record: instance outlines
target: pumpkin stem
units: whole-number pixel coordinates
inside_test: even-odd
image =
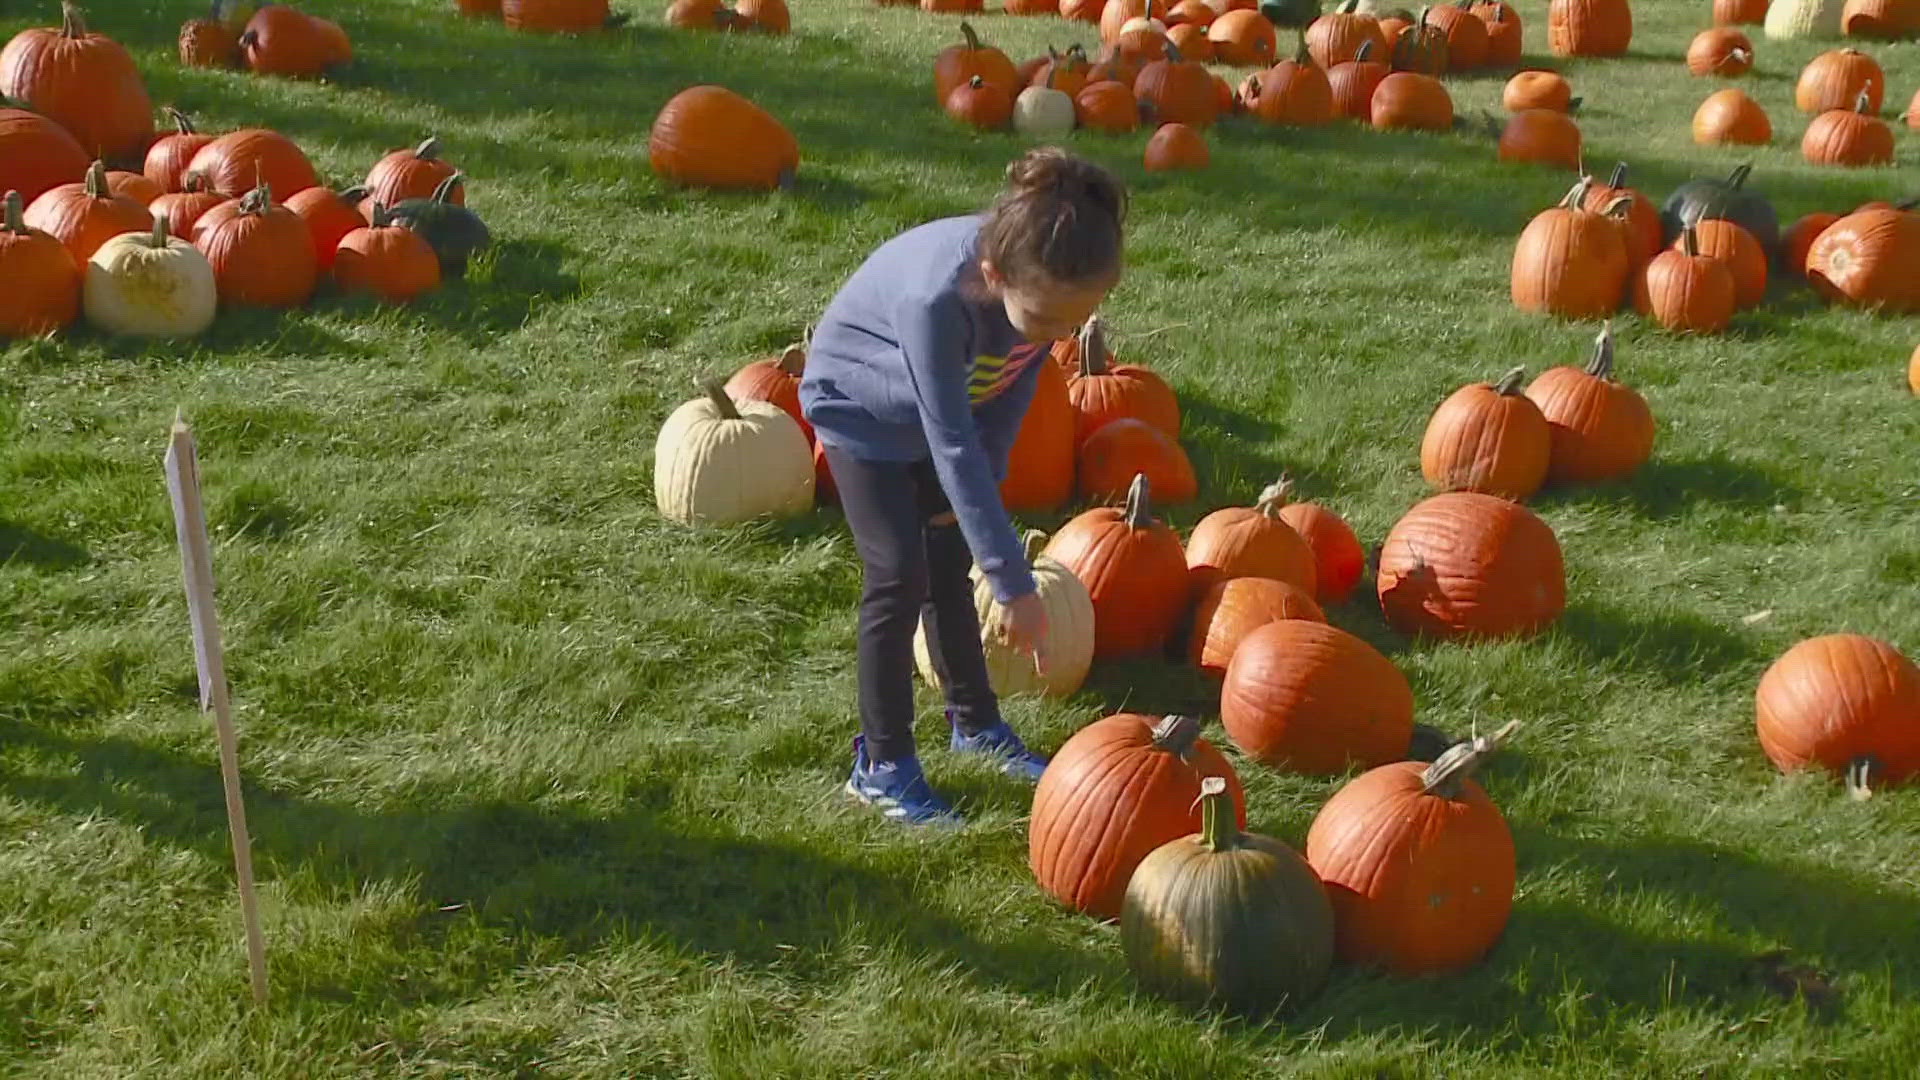
[[[109,197],[111,193],[107,180],[107,171],[103,161],[96,160],[90,165],[84,179],[85,192],[89,198],[100,199]]]
[[[1050,539],[1047,533],[1036,529],[1027,531],[1023,538],[1024,553],[1029,565],[1034,564],[1043,553]]]
[[[356,207],[371,194],[370,189],[363,185],[356,185],[338,192],[338,198],[349,205]]]
[[[376,201],[372,204],[369,222],[373,228],[381,228],[393,225],[394,217],[389,207]]]
[[[1304,66],[1312,65],[1312,55],[1305,39],[1305,27],[1303,26],[1299,32],[1297,49],[1294,58],[1296,64]]]
[[[156,214],[152,216],[153,224],[150,246],[157,250],[165,250],[168,246],[170,222],[167,214]]]
[[[723,420],[737,420],[742,418],[738,408],[726,392],[722,381],[715,379],[704,384],[704,391]]]
[[[1603,326],[1595,341],[1594,353],[1585,370],[1588,375],[1601,379],[1608,379],[1612,377],[1615,349],[1610,319],[1603,321]],[[1686,234],[1689,238],[1693,235],[1690,227]]]
[[[1097,313],[1089,317],[1079,333],[1080,353],[1079,359],[1081,376],[1096,376],[1106,374],[1109,368],[1110,354],[1105,343],[1103,322]]]
[[[1682,233],[1682,249],[1685,255],[1690,258],[1697,258],[1700,254],[1698,245],[1697,232],[1697,217],[1696,220],[1688,223],[1684,227]]]
[[[1603,216],[1624,222],[1630,215],[1633,204],[1633,197],[1626,195],[1621,195],[1608,202],[1601,212]]]
[[[1424,793],[1451,800],[1459,798],[1463,784],[1519,725],[1519,720],[1510,722],[1492,734],[1454,744],[1422,772],[1422,788]]]
[[[28,231],[23,220],[23,198],[18,190],[9,190],[5,193],[3,208],[0,208],[0,231],[16,235],[27,235]]]
[[[167,116],[175,124],[178,135],[191,135],[196,133],[195,129],[187,115],[177,107],[168,106],[165,111]]]
[[[1593,181],[1591,177],[1582,176],[1573,186],[1559,205],[1561,209],[1578,210],[1582,208]]]
[[[1201,792],[1197,800],[1202,813],[1201,840],[1211,851],[1217,853],[1239,847],[1240,834],[1236,826],[1225,779],[1218,776],[1206,776],[1201,783]]]
[[[1293,483],[1284,473],[1276,482],[1263,489],[1256,503],[1256,508],[1265,518],[1279,520],[1281,509],[1287,505],[1291,498]]]
[[[981,43],[977,33],[968,21],[961,21],[960,28],[968,51],[977,51],[981,49]]]
[[[1493,386],[1494,391],[1501,396],[1514,396],[1520,393],[1521,387],[1525,379],[1526,371],[1524,366],[1516,366],[1504,374]]]
[[[62,14],[61,37],[76,41],[85,38],[88,32],[80,8],[69,0],[64,0],[61,6]]]
[[[432,201],[438,203],[450,203],[452,193],[464,182],[464,173],[455,172],[444,179],[437,185],[431,197]]]
[[[1870,115],[1871,109],[1870,100],[1870,96],[1867,90],[1863,88],[1857,95],[1855,103],[1855,112],[1864,115]]]
[[[1177,47],[1169,40],[1164,47],[1164,51],[1167,62],[1172,65],[1178,65],[1184,61]]]
[[[804,345],[796,344],[785,348],[775,364],[778,370],[790,377],[798,377],[803,373],[808,351]]]
[[[1155,748],[1172,754],[1184,760],[1197,742],[1201,729],[1200,721],[1190,716],[1170,715],[1164,717],[1153,726],[1151,738]]]
[[[1850,761],[1845,773],[1844,785],[1849,798],[1855,801],[1866,801],[1874,795],[1872,783],[1881,768],[1880,761],[1871,755],[1863,755],[1854,758]]]
[[[1150,501],[1150,486],[1145,473],[1137,473],[1129,487],[1125,505],[1124,516],[1125,523],[1132,529],[1147,529],[1153,524]]]
[[[1741,188],[1749,177],[1752,167],[1750,162],[1736,167],[1729,176],[1725,186],[1731,190],[1737,190]]]
[[[437,160],[440,149],[440,144],[436,136],[429,136],[413,150],[413,156],[419,160]]]
[[[1374,40],[1370,38],[1362,43],[1353,56],[1353,62],[1357,64],[1368,62],[1370,56],[1374,45]]]
[[[1607,187],[1617,190],[1625,187],[1628,166],[1626,162],[1622,161],[1616,164],[1607,182]]]

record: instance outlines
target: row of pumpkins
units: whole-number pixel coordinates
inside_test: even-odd
[[[1895,130],[1878,116],[1885,96],[1885,75],[1879,64],[1865,53],[1849,48],[1824,52],[1808,63],[1796,81],[1794,99],[1797,110],[1813,116],[1801,140],[1802,157],[1812,165],[1851,167],[1891,165],[1895,156]],[[1712,92],[1697,109],[1692,120],[1692,139],[1699,145],[1770,145],[1775,134],[1772,122],[1762,105],[1737,87]],[[1754,50],[1745,36],[1723,28],[1702,31],[1688,51],[1688,65],[1695,74],[1737,77],[1750,69]],[[1920,130],[1920,94],[1917,90],[1912,104],[1902,118],[1909,129]]]
[[[346,291],[365,291],[386,302],[404,303],[464,272],[469,255],[487,242],[485,225],[464,206],[463,175],[439,157],[436,139],[385,155],[370,169],[363,185],[339,193],[325,188],[302,150],[288,138],[266,129],[244,129],[217,136],[196,131],[184,115],[173,113],[177,131],[152,142],[139,171],[117,171],[92,161],[73,137],[46,117],[17,110],[0,110],[0,190],[7,191],[4,225],[0,225],[0,277],[11,286],[0,299],[0,336],[39,336],[58,331],[81,314],[105,332],[144,336],[193,336],[208,328],[220,303],[292,308],[308,301],[325,275]]]
[[[180,63],[190,67],[221,69],[244,67],[252,73],[302,79],[317,79],[351,62],[353,54],[349,36],[337,22],[306,14],[284,4],[266,4],[256,8],[245,0],[215,0],[207,17],[188,21],[181,26],[177,47]]]

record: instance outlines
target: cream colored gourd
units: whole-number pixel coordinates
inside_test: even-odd
[[[972,574],[976,611],[981,627],[983,649],[992,690],[999,696],[1025,695],[1066,696],[1078,691],[1090,668],[1094,647],[1094,612],[1088,592],[1078,578],[1054,560],[1042,556],[1048,537],[1036,530],[1027,534],[1026,547],[1038,593],[1047,614],[1046,671],[1036,672],[1033,657],[999,641],[995,631],[1001,612],[991,587],[976,568]],[[916,666],[926,683],[937,687],[941,684],[933,667],[923,625],[915,633]]]
[[[1050,86],[1031,86],[1021,91],[1015,102],[1012,123],[1015,130],[1025,136],[1037,139],[1054,139],[1066,136],[1074,129],[1076,120],[1075,106],[1072,97]]]
[[[775,404],[753,401],[736,405],[717,383],[708,386],[706,396],[683,403],[666,420],[656,438],[654,482],[657,507],[664,517],[687,524],[734,524],[765,516],[792,516],[810,511],[814,498],[814,463],[808,442],[795,420]]]
[[[173,338],[198,336],[211,325],[218,305],[215,275],[206,257],[190,243],[168,234],[169,222],[165,215],[156,215],[151,233],[127,233],[108,240],[90,257],[84,276],[82,306],[87,321],[110,334],[144,337]]]
[[[1773,0],[1768,8],[1764,24],[1764,33],[1768,38],[1783,39],[1831,38],[1839,37],[1844,0]]]

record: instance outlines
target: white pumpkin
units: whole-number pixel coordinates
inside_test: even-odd
[[[658,433],[655,449],[654,486],[658,510],[669,519],[688,524],[734,524],[765,516],[794,516],[811,510],[814,497],[814,463],[807,439],[793,418],[776,405],[755,401],[735,404],[717,383],[708,386],[706,396],[683,403],[670,415]]]
[[[190,337],[200,335],[211,325],[217,308],[217,290],[214,272],[205,256],[189,242],[168,235],[169,220],[163,215],[156,215],[151,233],[126,233],[106,241],[89,259],[83,283],[82,306],[86,320],[107,333],[143,337]]]
[[[1045,649],[1047,664],[1044,674],[1036,671],[1033,657],[999,640],[995,630],[1003,608],[994,598],[991,586],[976,568],[972,574],[976,612],[981,626],[982,644],[991,687],[998,696],[1027,695],[1068,696],[1080,688],[1092,663],[1094,643],[1094,611],[1087,589],[1076,576],[1059,563],[1040,554],[1048,543],[1046,534],[1036,531],[1027,534],[1026,547],[1038,593],[1047,614],[1048,626]],[[924,681],[938,688],[940,682],[929,655],[924,624],[916,632],[915,647],[916,665]]]
[[[1764,34],[1772,39],[1831,38],[1840,36],[1844,0],[1773,0],[1768,8],[1764,24]]]
[[[1064,92],[1045,86],[1030,86],[1020,92],[1015,102],[1012,121],[1014,129],[1020,134],[1037,139],[1055,139],[1071,133],[1076,124],[1076,113],[1073,99]]]

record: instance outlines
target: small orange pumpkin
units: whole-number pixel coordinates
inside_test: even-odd
[[[305,221],[286,207],[272,201],[270,189],[263,183],[240,200],[235,211],[215,222],[212,211],[201,223],[195,243],[213,267],[220,302],[280,308],[300,307],[312,296],[318,277],[318,260],[313,237]]]
[[[1139,106],[1131,88],[1125,84],[1108,80],[1088,84],[1075,98],[1075,110],[1078,123],[1083,128],[1115,134],[1123,134],[1135,130],[1139,122]]]
[[[1077,454],[1078,490],[1085,501],[1106,501],[1122,499],[1134,478],[1144,474],[1160,501],[1167,503],[1185,503],[1197,497],[1199,487],[1192,465],[1178,443],[1153,426],[1132,418],[1118,418],[1103,425],[1083,442]]]
[[[1521,392],[1526,369],[1516,366],[1497,382],[1472,383],[1455,391],[1432,413],[1420,446],[1421,471],[1430,486],[1442,491],[1477,491],[1523,501],[1538,490],[1548,474],[1551,439],[1547,422],[1534,402]]]
[[[1772,139],[1772,127],[1768,116],[1759,104],[1741,90],[1729,88],[1710,94],[1697,110],[1692,121],[1693,141],[1699,145],[1768,145]]]
[[[1582,161],[1582,141],[1579,126],[1565,113],[1543,109],[1531,109],[1510,114],[1500,133],[1498,147],[1499,161],[1542,164],[1578,169]]]
[[[1208,37],[1212,41],[1217,62],[1231,66],[1264,66],[1273,63],[1278,48],[1274,25],[1259,11],[1237,10],[1219,16],[1208,26]]]
[[[1802,145],[1803,156],[1810,164],[1853,168],[1892,164],[1895,154],[1894,136],[1891,127],[1868,111],[1868,93],[1862,90],[1853,109],[1835,109],[1822,113],[1813,120],[1804,135]]]
[[[1755,306],[1764,299],[1767,283],[1767,259],[1759,242],[1746,228],[1725,219],[1706,219],[1694,225],[1699,254],[1725,263],[1734,279],[1737,307],[1744,308]],[[1676,240],[1676,247],[1684,241]]]
[[[1745,33],[1725,28],[1711,28],[1698,33],[1690,44],[1686,56],[1687,69],[1696,77],[1738,77],[1751,71],[1754,55],[1753,45]]]
[[[0,279],[8,284],[0,293],[0,337],[43,337],[71,324],[80,312],[83,276],[68,247],[55,237],[26,225],[23,219],[23,201],[20,192],[8,190],[0,214]]]
[[[1519,72],[1510,78],[1503,89],[1503,107],[1510,112],[1532,109],[1548,109],[1564,112],[1571,111],[1574,101],[1570,84],[1561,74],[1549,71],[1528,70]]]
[[[1286,619],[1301,619],[1324,624],[1326,617],[1309,592],[1289,583],[1265,577],[1243,576],[1218,581],[1199,594],[1189,641],[1188,657],[1205,675],[1221,680],[1238,645],[1252,632],[1269,623]]]
[[[1158,128],[1147,144],[1144,155],[1144,165],[1147,171],[1193,170],[1205,168],[1209,162],[1210,155],[1205,139],[1197,130],[1183,123],[1169,123]]]
[[[1655,437],[1655,420],[1642,395],[1613,377],[1614,341],[1609,320],[1596,339],[1593,357],[1584,368],[1563,365],[1546,370],[1527,387],[1526,394],[1546,420],[1551,438],[1549,479],[1558,482],[1600,482],[1626,479],[1649,458]],[[1713,276],[1711,261],[1690,264],[1702,273]]]
[[[44,193],[26,207],[23,219],[25,226],[48,234],[65,244],[77,265],[84,267],[97,249],[109,240],[124,233],[150,231],[153,222],[145,203],[115,194],[110,189],[107,170],[103,162],[96,161],[89,168],[83,182],[61,185]]]
[[[1395,71],[1378,84],[1371,103],[1371,121],[1374,128],[1382,130],[1404,129],[1443,132],[1452,129],[1454,115],[1451,97],[1443,84],[1432,76],[1406,71]]]
[[[358,208],[366,196],[364,188],[354,188],[339,192],[317,185],[295,194],[285,205],[305,222],[313,239],[318,269],[322,274],[331,272],[340,243],[349,234],[368,227],[369,223]],[[184,235],[194,235],[183,227],[180,231]]]
[[[1291,486],[1284,479],[1264,489],[1253,507],[1228,507],[1212,512],[1195,525],[1185,550],[1192,591],[1199,596],[1218,582],[1237,577],[1260,577],[1286,582],[1311,595],[1318,589],[1315,552],[1282,516]]]
[[[366,291],[381,301],[392,304],[405,304],[438,287],[440,280],[439,261],[431,246],[413,230],[394,224],[384,205],[375,203],[370,225],[350,232],[339,242],[332,269],[334,279],[345,292]]]
[[[1848,48],[1821,53],[1804,68],[1795,86],[1795,104],[1801,112],[1816,115],[1837,109],[1854,109],[1862,93],[1866,94],[1868,103],[1865,112],[1878,113],[1882,105],[1885,77],[1880,65],[1864,53]]]
[[[1634,282],[1634,308],[1671,332],[1687,334],[1713,334],[1725,330],[1736,308],[1736,291],[1732,273],[1724,261],[1700,254],[1695,227],[1685,227],[1676,247],[1657,254],[1636,276]]]

